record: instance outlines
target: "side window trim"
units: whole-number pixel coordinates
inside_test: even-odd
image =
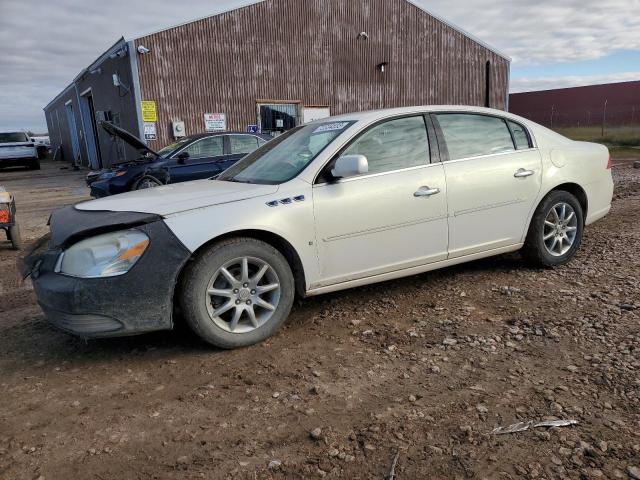
[[[430,113],[429,116],[433,124],[436,136],[438,147],[440,160],[442,163],[450,161],[450,157],[444,135],[437,117],[437,113]],[[437,112],[440,113],[448,113],[446,112]]]
[[[429,137],[428,124],[425,113],[416,112],[388,118],[381,119],[369,125],[359,132],[353,137],[330,159],[318,171],[314,180],[313,184],[316,185],[327,183],[322,178],[325,171],[330,168],[341,155],[354,143],[374,128],[382,124],[405,118],[422,117],[425,127],[429,144],[427,151],[428,157],[423,165],[414,166],[382,172],[373,173],[352,178],[365,178],[387,174],[405,170],[420,168],[431,165],[433,162],[431,158],[431,138]]]

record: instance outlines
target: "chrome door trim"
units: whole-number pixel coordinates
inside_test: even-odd
[[[376,233],[402,228],[418,225],[426,223],[430,223],[434,221],[446,219],[449,215],[441,215],[412,221],[378,227],[366,230],[349,233],[331,237],[323,238],[323,242],[332,242],[345,239],[363,236]]]
[[[314,184],[313,188],[345,183],[371,178],[403,172],[409,171],[429,168],[434,167],[440,167],[443,165],[440,163],[434,163],[430,164],[426,164],[389,171],[375,173],[341,179],[337,180],[334,182],[327,182]]]

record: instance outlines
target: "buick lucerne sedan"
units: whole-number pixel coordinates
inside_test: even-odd
[[[38,301],[51,323],[64,330],[85,337],[119,336],[172,328],[176,311],[207,342],[226,349],[254,344],[272,335],[288,316],[295,296],[305,297],[388,280],[517,250],[534,264],[550,267],[566,263],[577,253],[585,227],[609,213],[613,191],[610,155],[604,146],[570,140],[528,120],[500,111],[479,108],[429,106],[356,113],[321,120],[290,130],[239,161],[217,178],[165,186],[87,202],[52,213],[49,234],[23,261],[23,275],[31,275]]]

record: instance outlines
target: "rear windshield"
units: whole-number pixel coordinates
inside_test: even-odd
[[[29,141],[27,135],[23,132],[9,132],[7,133],[0,133],[0,143],[25,142]]]

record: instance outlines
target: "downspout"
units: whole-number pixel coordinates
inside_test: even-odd
[[[509,109],[510,89],[510,71],[511,61],[510,59],[507,63],[507,77],[506,94],[505,111],[509,113]]]
[[[138,128],[138,136],[146,145],[147,143],[144,134],[144,127],[142,119],[141,102],[141,91],[139,77],[139,73],[137,61],[137,51],[135,47],[135,43],[133,40],[127,42],[128,50],[129,54],[131,74],[133,87],[133,97],[135,105]]]

